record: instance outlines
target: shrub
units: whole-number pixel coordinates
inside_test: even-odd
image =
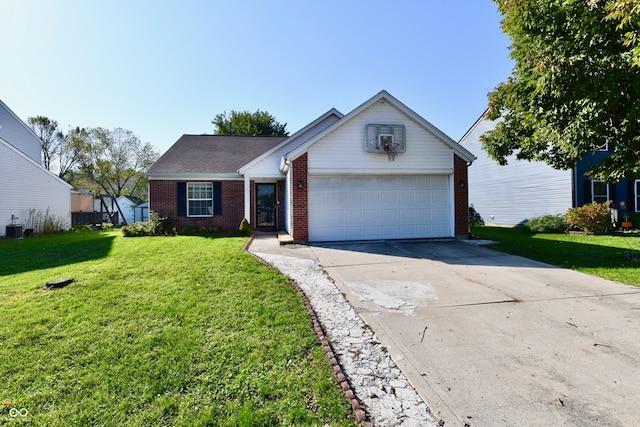
[[[170,235],[175,236],[177,233],[173,223],[173,220],[169,217],[162,217],[154,211],[149,211],[149,223],[152,228],[152,234],[159,235]]]
[[[109,231],[113,229],[114,228],[114,224],[106,222],[102,222],[100,228],[101,231]]]
[[[252,230],[249,221],[245,218],[243,218],[239,227],[239,232],[241,236],[243,236],[248,237],[252,235]]]
[[[167,236],[170,235],[174,236],[177,234],[171,218],[167,217],[161,217],[156,213],[150,210],[149,217],[149,222],[137,222],[124,227],[121,229],[125,237],[137,237],[155,235],[163,235]]]
[[[601,203],[595,202],[578,207],[569,209],[566,215],[566,219],[568,223],[588,233],[606,233],[612,229],[611,215],[610,206],[612,202],[608,200],[607,202]]]
[[[484,221],[481,216],[475,209],[472,204],[469,207],[469,224],[472,225],[485,225]]]
[[[83,224],[77,224],[70,228],[69,232],[75,233],[94,232],[93,228],[89,225]]]
[[[121,230],[125,237],[134,237],[149,236],[153,234],[153,227],[151,223],[147,222],[138,222],[122,227]]]
[[[560,234],[568,232],[569,226],[564,216],[560,214],[554,215],[545,215],[538,217],[531,218],[524,223],[524,226],[534,233],[556,233]]]

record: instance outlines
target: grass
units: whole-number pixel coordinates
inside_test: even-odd
[[[352,425],[350,405],[341,390],[316,336],[299,294],[291,288],[287,279],[243,251],[244,238],[160,237],[124,238],[117,231],[103,233],[93,232],[48,236],[19,240],[0,239],[0,425],[5,421],[27,421],[32,425],[62,426],[75,425],[108,426],[197,426]],[[43,291],[44,282],[72,276],[75,282],[61,289]],[[28,410],[27,418],[18,416],[11,408]]]
[[[498,242],[490,247],[500,251],[529,258],[550,264],[571,269],[607,279],[635,286],[640,286],[640,263],[632,259],[640,259],[640,236],[636,234],[624,236],[595,235],[551,234],[535,234],[524,228],[506,228],[482,226],[472,227],[472,234],[477,237]]]

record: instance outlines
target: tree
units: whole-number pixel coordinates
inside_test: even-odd
[[[52,170],[52,161],[60,152],[63,148],[64,142],[64,135],[58,128],[58,122],[50,119],[44,116],[37,116],[35,117],[28,117],[27,122],[28,124],[41,141],[43,165],[47,170]]]
[[[74,182],[77,188],[82,187],[89,189],[95,194],[106,193],[116,198],[122,195],[135,197],[146,200],[147,187],[144,171],[158,159],[158,154],[149,143],[143,144],[133,132],[119,128],[111,130],[100,128],[94,128],[87,131],[87,144],[79,159],[79,167]]]
[[[276,135],[281,136],[287,136],[289,132],[286,129],[286,124],[281,124],[275,120],[273,116],[267,112],[258,110],[253,113],[246,111],[241,112],[232,110],[230,114],[224,113],[216,115],[212,122],[215,126],[214,134],[223,135],[234,135],[257,136],[259,135],[272,136]]]
[[[494,120],[502,118],[495,128],[483,135],[483,147],[499,164],[506,164],[506,157],[515,153],[518,159],[545,161],[557,169],[569,169],[580,159],[608,142],[613,149],[612,154],[589,172],[592,178],[612,182],[640,175],[640,67],[636,66],[632,47],[627,41],[629,31],[638,32],[638,11],[635,7],[635,17],[627,22],[624,16],[616,13],[626,8],[616,9],[615,3],[636,5],[626,0],[613,1],[609,0],[494,0],[503,16],[502,29],[512,40],[510,56],[516,61],[512,75],[489,94],[488,118]]]
[[[71,129],[64,137],[64,143],[57,154],[57,162],[59,169],[58,176],[69,183],[72,183],[73,170],[78,165],[82,155],[89,148],[89,132],[83,128],[76,127],[75,129]]]
[[[635,66],[640,67],[640,3],[636,0],[618,0],[607,3],[607,11],[609,12],[608,19],[618,23],[617,28],[626,31],[624,37],[624,45],[632,48],[631,53],[631,59]]]

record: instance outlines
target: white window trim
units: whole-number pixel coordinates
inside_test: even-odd
[[[595,199],[595,190],[594,192],[595,183],[603,183],[604,185],[603,181],[597,180],[591,180],[591,201],[593,202],[597,201]],[[609,195],[609,187],[606,183],[605,185],[606,193],[606,197],[605,201],[610,200]]]
[[[609,150],[609,144],[607,140],[602,146],[598,147],[598,151],[601,152],[608,152]]]
[[[210,182],[187,182],[187,192],[186,196],[187,200],[186,199],[187,209],[187,217],[213,217],[214,203],[213,196],[214,198],[213,189],[213,184]],[[189,198],[189,187],[196,184],[201,185],[205,184],[210,186],[211,190],[212,198]],[[210,214],[200,215],[191,214],[190,209],[190,201],[210,201]]]
[[[634,182],[634,186],[635,206],[635,212],[640,212],[640,179],[636,179]]]

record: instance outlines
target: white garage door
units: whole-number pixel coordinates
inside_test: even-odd
[[[418,238],[451,237],[450,189],[447,176],[310,176],[308,197],[309,209],[309,241],[332,241]]]

